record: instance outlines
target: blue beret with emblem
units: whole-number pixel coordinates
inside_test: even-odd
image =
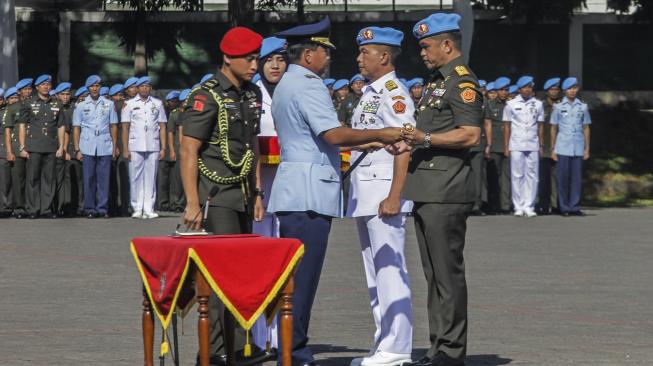
[[[487,81],[482,79],[479,79],[478,81],[480,89],[481,88],[486,87],[487,83]]]
[[[139,78],[135,77],[130,77],[125,81],[123,85],[124,89],[126,89],[136,84]]]
[[[486,89],[487,91],[491,91],[496,90],[495,83],[493,82],[489,82],[488,84],[487,82]]]
[[[326,87],[332,87],[336,80],[332,78],[326,78],[328,79],[324,79],[323,82]]]
[[[86,79],[85,86],[87,88],[93,85],[98,84],[101,82],[101,78],[97,75],[91,75]]]
[[[428,37],[440,34],[460,31],[459,22],[461,20],[461,16],[456,13],[435,13],[416,23],[413,29],[414,36],[419,40]]]
[[[83,86],[76,90],[74,97],[79,97],[84,94],[88,93],[88,91],[87,87]]]
[[[517,86],[517,88],[522,88],[526,86],[534,86],[534,80],[532,76],[530,76],[526,75],[519,78],[516,84]]]
[[[578,81],[577,78],[573,77],[569,77],[565,79],[562,84],[562,90],[565,91],[570,88],[578,85]]]
[[[137,86],[141,86],[145,84],[151,84],[151,80],[149,76],[142,76],[144,77],[140,77],[136,83]]]
[[[214,77],[214,74],[212,73],[207,73],[201,78],[200,83],[201,84]]]
[[[499,90],[502,89],[509,87],[511,81],[509,78],[505,77],[499,77],[494,81],[494,85],[495,89]]]
[[[109,94],[109,87],[101,87],[99,93],[100,96],[105,96]]]
[[[51,75],[43,74],[38,77],[34,83],[35,86],[37,86],[45,82],[53,83],[52,82],[52,77]]]
[[[182,90],[179,96],[179,100],[182,102],[186,100],[191,92],[191,89],[186,89]]]
[[[286,51],[287,47],[287,40],[273,36],[263,39],[260,52],[259,59],[263,59],[274,53],[282,53]]]
[[[165,100],[168,101],[174,99],[179,99],[180,93],[180,91],[174,90],[173,90],[166,95]]]
[[[7,89],[7,90],[4,94],[5,98],[9,98],[13,96],[17,95],[18,91],[19,90],[15,87],[11,87]]]
[[[508,90],[509,94],[513,94],[517,93],[518,89],[517,85],[513,85],[509,86]]]
[[[352,83],[356,81],[364,81],[364,79],[362,75],[361,74],[357,74],[353,76],[352,76],[350,80],[349,79],[349,83]]]
[[[333,90],[338,90],[349,85],[349,81],[346,79],[338,79],[333,85]]]
[[[254,75],[251,82],[253,83],[257,83],[260,79],[261,81],[261,75],[258,73]]]
[[[17,90],[23,89],[23,88],[32,86],[33,79],[31,78],[27,78],[20,80],[15,86]]]
[[[58,94],[67,90],[70,90],[72,86],[71,83],[67,82],[63,82],[59,84],[58,84],[56,88],[54,90],[56,94]]]
[[[330,19],[328,16],[316,23],[300,25],[275,34],[275,36],[286,39],[289,44],[315,43],[328,48],[335,49],[335,45],[329,39],[330,28],[331,26]]]
[[[560,86],[561,78],[557,77],[555,77],[550,79],[549,79],[544,83],[543,90],[547,90],[553,87],[557,86],[559,87]]]
[[[387,27],[379,27],[374,26],[361,29],[356,38],[357,45],[377,44],[400,47],[404,36],[403,32],[393,28]]]
[[[109,90],[109,96],[113,96],[123,91],[124,89],[123,85],[121,84],[115,84],[111,86]]]

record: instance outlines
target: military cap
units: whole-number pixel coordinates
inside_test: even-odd
[[[496,90],[495,83],[493,82],[488,82],[486,86],[486,90],[489,91]]]
[[[136,84],[139,78],[135,77],[130,77],[124,82],[123,87],[125,89],[126,89]]]
[[[482,79],[479,79],[478,81],[480,89],[481,88],[486,87],[487,83],[487,81]]]
[[[502,89],[509,87],[511,81],[509,78],[505,77],[499,77],[494,81],[494,85],[495,89],[499,90]]]
[[[545,91],[555,86],[560,86],[561,78],[557,77],[556,77],[549,79],[544,83],[543,90],[545,90]]]
[[[422,86],[424,85],[424,81],[423,78],[421,78],[417,77],[419,78],[414,78],[406,82],[407,89],[411,90],[410,89],[415,86]]]
[[[338,90],[342,88],[346,87],[349,85],[349,81],[346,79],[338,79],[333,85],[333,90]]]
[[[335,45],[330,41],[329,37],[331,22],[328,16],[316,23],[314,23],[301,25],[276,33],[275,36],[287,39],[289,44],[314,43],[332,49],[336,49]]]
[[[140,86],[146,84],[151,84],[151,81],[149,76],[144,76],[139,78],[136,84],[136,86]]]
[[[459,23],[461,16],[456,13],[435,13],[416,23],[413,29],[414,36],[419,40],[428,37],[440,34],[460,31]]]
[[[88,90],[86,86],[81,86],[83,87],[78,88],[75,93],[74,96],[75,98],[79,97],[84,94],[88,93]]]
[[[174,99],[179,99],[180,93],[179,91],[175,90],[173,90],[166,95],[165,99],[166,101]]]
[[[5,99],[6,98],[9,98],[13,96],[17,95],[18,91],[16,87],[9,87],[4,94]]]
[[[195,89],[201,86],[201,84],[199,83],[195,84],[194,84],[192,88],[193,89]]]
[[[261,75],[258,73],[256,73],[253,77],[251,82],[253,83],[257,83],[260,79],[261,81]]]
[[[0,97],[4,97],[5,91],[4,89],[0,88]]]
[[[52,77],[51,75],[43,74],[38,77],[34,83],[34,86],[37,86],[45,82],[49,82],[52,83]]]
[[[287,48],[287,41],[284,39],[272,36],[267,38],[263,39],[260,53],[259,58],[263,59],[272,54],[285,52]]]
[[[111,86],[109,90],[109,96],[113,96],[123,91],[124,89],[123,85],[121,84],[115,84]]]
[[[54,90],[56,95],[67,90],[70,90],[72,86],[71,83],[67,82],[62,82],[61,84],[60,82]]]
[[[105,96],[109,94],[109,87],[101,87],[99,93],[100,96]]]
[[[377,44],[400,47],[404,36],[403,32],[393,28],[387,27],[379,27],[374,26],[370,27],[367,27],[360,30],[356,38],[356,43],[360,46],[368,44]]]
[[[326,78],[328,79],[324,79],[323,82],[326,87],[332,87],[336,80],[332,78]]]
[[[570,88],[578,85],[578,81],[577,78],[573,77],[569,77],[565,79],[562,84],[562,90],[565,91]]]
[[[225,55],[234,57],[243,56],[258,51],[261,47],[263,37],[259,34],[248,28],[244,27],[234,27],[225,33],[220,43],[220,49]]]
[[[352,83],[356,81],[364,81],[364,79],[362,75],[361,74],[357,74],[353,76],[352,76],[350,80],[349,79],[349,83]]]
[[[185,89],[183,90],[182,90],[179,96],[179,100],[182,102],[186,100],[188,97],[191,91],[191,89]]]
[[[201,84],[214,77],[214,74],[212,73],[207,73],[201,78],[200,83]]]
[[[509,94],[513,94],[517,93],[518,89],[517,85],[511,85],[508,90]]]
[[[17,90],[23,89],[23,88],[32,86],[33,79],[31,78],[26,78],[19,81],[18,82],[15,87],[16,87]]]
[[[516,84],[518,89],[529,85],[534,86],[534,80],[532,76],[530,76],[526,75],[519,78]]]
[[[48,93],[49,96],[54,96],[56,94],[54,90],[50,90]]]
[[[98,84],[101,82],[101,78],[97,75],[91,75],[86,79],[85,86],[87,88],[93,85]]]

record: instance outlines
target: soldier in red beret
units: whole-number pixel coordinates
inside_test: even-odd
[[[257,136],[260,131],[260,117],[261,95],[259,88],[250,82],[258,69],[258,57],[263,37],[246,27],[234,27],[225,34],[220,44],[224,63],[214,75],[192,91],[186,100],[185,111],[182,117],[183,129],[181,159],[181,174],[187,202],[183,218],[186,225],[192,229],[200,229],[203,225],[206,230],[215,234],[240,234],[251,233],[253,220],[260,221],[264,214],[257,166],[259,153]],[[230,316],[216,295],[212,294],[209,300],[209,316],[211,324],[210,343],[211,364],[224,364],[223,330],[225,316]],[[235,334],[235,350],[242,350],[247,338],[244,329],[237,327]],[[200,208],[200,196],[203,202],[216,185],[219,192],[210,199],[206,218]],[[265,360],[268,354],[256,351],[248,361],[258,363]],[[236,358],[243,354],[237,351]]]

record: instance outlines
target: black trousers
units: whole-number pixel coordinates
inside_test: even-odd
[[[157,177],[157,190],[156,205],[159,210],[166,211],[170,211],[170,184],[171,172],[174,166],[174,162],[168,161],[164,159],[158,162]]]
[[[12,166],[12,189],[14,197],[14,212],[17,214],[25,214],[25,200],[26,178],[26,165],[27,159],[19,157],[17,152],[16,154],[15,152],[16,158]]]
[[[13,210],[13,202],[12,181],[11,170],[12,166],[12,162],[8,161],[4,158],[0,158],[0,215],[6,216],[10,214]]]
[[[129,162],[121,156],[111,162],[111,171],[109,192],[109,209],[112,215],[119,216],[129,216],[131,207],[130,197],[130,193]]]
[[[71,215],[79,214],[83,212],[84,208],[84,194],[83,189],[84,185],[83,178],[83,171],[82,162],[74,159],[72,159],[65,162],[64,186],[65,204],[64,211]]]
[[[25,193],[26,201],[26,211],[29,215],[50,214],[55,210],[54,203],[56,188],[56,156],[55,152],[45,153],[31,152],[26,167],[26,188]]]
[[[470,153],[471,157],[471,162],[472,176],[474,181],[475,193],[475,200],[473,210],[481,210],[483,203],[487,201],[487,183],[486,160],[482,151],[474,151]]]
[[[487,175],[488,197],[489,209],[493,212],[497,212],[501,210],[506,211],[510,210],[512,201],[511,194],[511,184],[510,159],[505,157],[503,153],[492,152],[490,158],[487,162]]]
[[[65,179],[66,161],[63,157],[61,158],[56,158],[55,169],[55,206],[57,214],[63,213],[67,205],[66,196],[66,185]]]
[[[552,209],[558,209],[557,177],[556,166],[556,161],[550,158],[541,158],[539,166],[538,200],[538,209],[543,212],[547,213]]]
[[[428,287],[427,301],[430,339],[431,346],[426,355],[432,358],[439,350],[453,358],[462,360],[466,356],[467,336],[467,292],[463,251],[465,246],[466,228],[466,220],[474,204],[456,204],[420,203],[416,202],[414,210],[416,233],[421,256],[421,260]]]

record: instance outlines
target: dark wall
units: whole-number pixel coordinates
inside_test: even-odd
[[[56,77],[58,69],[58,27],[56,23],[50,22],[16,22],[17,34],[17,41],[19,76],[20,79],[29,77],[35,78],[42,74],[49,74]]]

